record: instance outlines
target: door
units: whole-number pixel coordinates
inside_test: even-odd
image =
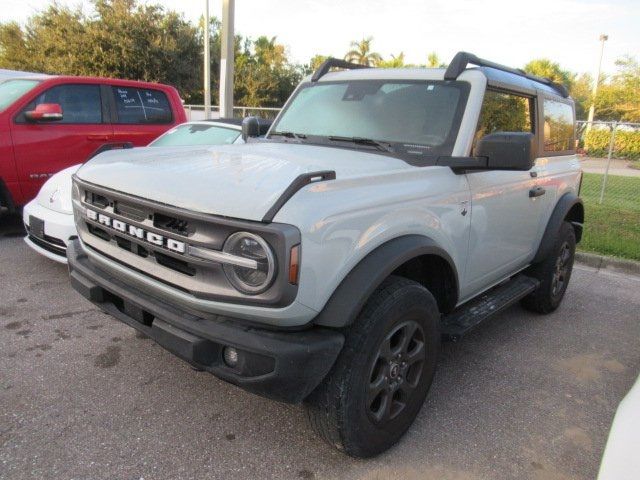
[[[131,142],[135,146],[145,146],[174,125],[174,117],[169,100],[165,92],[158,89],[117,85],[109,88],[112,94],[112,109],[115,113],[113,118],[114,134],[115,142]]]
[[[34,198],[48,177],[67,167],[84,162],[105,144],[112,140],[113,134],[111,125],[104,120],[100,84],[63,84],[54,86],[37,95],[14,119],[11,127],[18,178],[26,201]],[[38,105],[43,103],[60,104],[62,111],[63,119],[54,121],[28,121],[23,113],[32,110]]]
[[[529,171],[479,171],[467,173],[471,196],[471,223],[469,251],[466,276],[468,282],[466,292],[471,295],[484,290],[527,264],[533,256],[538,239],[538,229],[543,211],[544,189],[538,185],[539,167],[535,166]],[[488,90],[485,95],[476,134],[475,141],[487,134],[495,132],[535,132],[535,99],[511,93]]]

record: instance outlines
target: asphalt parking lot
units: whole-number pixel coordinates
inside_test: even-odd
[[[350,459],[322,443],[307,426],[301,407],[275,403],[242,391],[205,373],[198,373],[178,359],[101,312],[70,289],[65,268],[31,252],[22,241],[19,218],[0,220],[0,479],[269,479],[394,479],[398,478],[452,480],[489,479],[567,480],[595,478],[614,411],[640,370],[640,279],[577,267],[563,306],[551,316],[537,316],[515,306],[457,344],[445,344],[435,382],[415,424],[397,446],[380,457],[368,461]]]

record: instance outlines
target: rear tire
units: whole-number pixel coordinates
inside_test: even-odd
[[[571,276],[575,253],[576,241],[574,229],[569,222],[563,222],[550,255],[542,262],[531,267],[527,273],[540,281],[539,287],[520,302],[526,309],[543,314],[551,313],[558,308],[564,296]]]
[[[435,299],[424,287],[416,282],[398,277],[389,277],[373,294],[356,320],[346,333],[344,347],[332,370],[322,383],[304,402],[311,426],[323,439],[336,448],[354,457],[370,457],[385,451],[399,440],[413,422],[423,404],[434,375],[440,343],[439,322],[440,317]]]

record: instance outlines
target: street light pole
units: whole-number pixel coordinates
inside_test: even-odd
[[[235,45],[234,28],[234,20],[235,0],[223,0],[222,23],[221,55],[220,66],[220,86],[219,93],[220,117],[227,118],[233,117],[233,97],[234,75],[234,49]]]
[[[210,24],[209,13],[209,0],[205,0],[204,36],[204,110],[205,120],[211,117],[211,95],[210,88],[211,84],[210,77],[210,70],[211,66],[210,57],[209,24]]]
[[[594,117],[595,109],[595,101],[599,84],[600,83],[601,69],[605,41],[609,40],[608,39],[608,35],[601,34],[599,38],[601,45],[600,54],[596,79],[595,77],[592,93],[592,100],[588,116],[588,122],[586,128],[587,131],[590,131]]]

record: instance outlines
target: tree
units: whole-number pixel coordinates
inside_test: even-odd
[[[354,41],[350,42],[351,50],[346,53],[345,60],[367,66],[375,66],[383,60],[379,53],[371,51],[371,44],[373,40],[373,37],[368,37],[358,42]]]
[[[94,0],[95,15],[89,17],[84,15],[79,7],[73,9],[53,3],[46,9],[32,16],[22,30],[16,23],[0,24],[0,67],[57,74],[103,76],[168,83],[176,86],[184,96],[198,89],[202,70],[194,67],[201,64],[200,54],[202,47],[198,40],[197,30],[179,14],[170,11],[166,12],[162,6],[138,4],[135,0]]]
[[[532,60],[524,66],[524,71],[531,74],[549,79],[570,89],[575,79],[575,74],[562,69],[558,63],[545,58]]]
[[[610,80],[601,85],[595,103],[595,108],[598,119],[614,120],[632,122],[640,122],[640,65],[636,59],[630,56],[626,56],[615,61],[618,69],[617,73],[612,76]]]
[[[301,79],[303,71],[301,66],[293,65],[288,62],[286,50],[284,46],[276,42],[276,37],[268,38],[263,36],[253,41],[246,39],[240,52],[236,54],[236,72],[234,82],[234,95],[237,104],[248,106],[280,106],[284,103]]]
[[[428,54],[426,67],[431,68],[443,68],[447,66],[446,63],[441,62],[441,61],[439,57],[436,52],[432,52]]]
[[[311,73],[318,69],[322,64],[325,61],[329,58],[329,56],[323,55],[316,55],[310,59],[308,66],[309,67],[305,69],[305,73]]]
[[[404,53],[401,52],[396,56],[392,54],[390,60],[381,60],[377,66],[383,68],[400,68],[405,67]]]
[[[593,82],[592,76],[586,73],[584,73],[575,77],[570,89],[570,94],[575,101],[576,117],[579,120],[586,120],[588,115],[588,111],[591,103]]]

